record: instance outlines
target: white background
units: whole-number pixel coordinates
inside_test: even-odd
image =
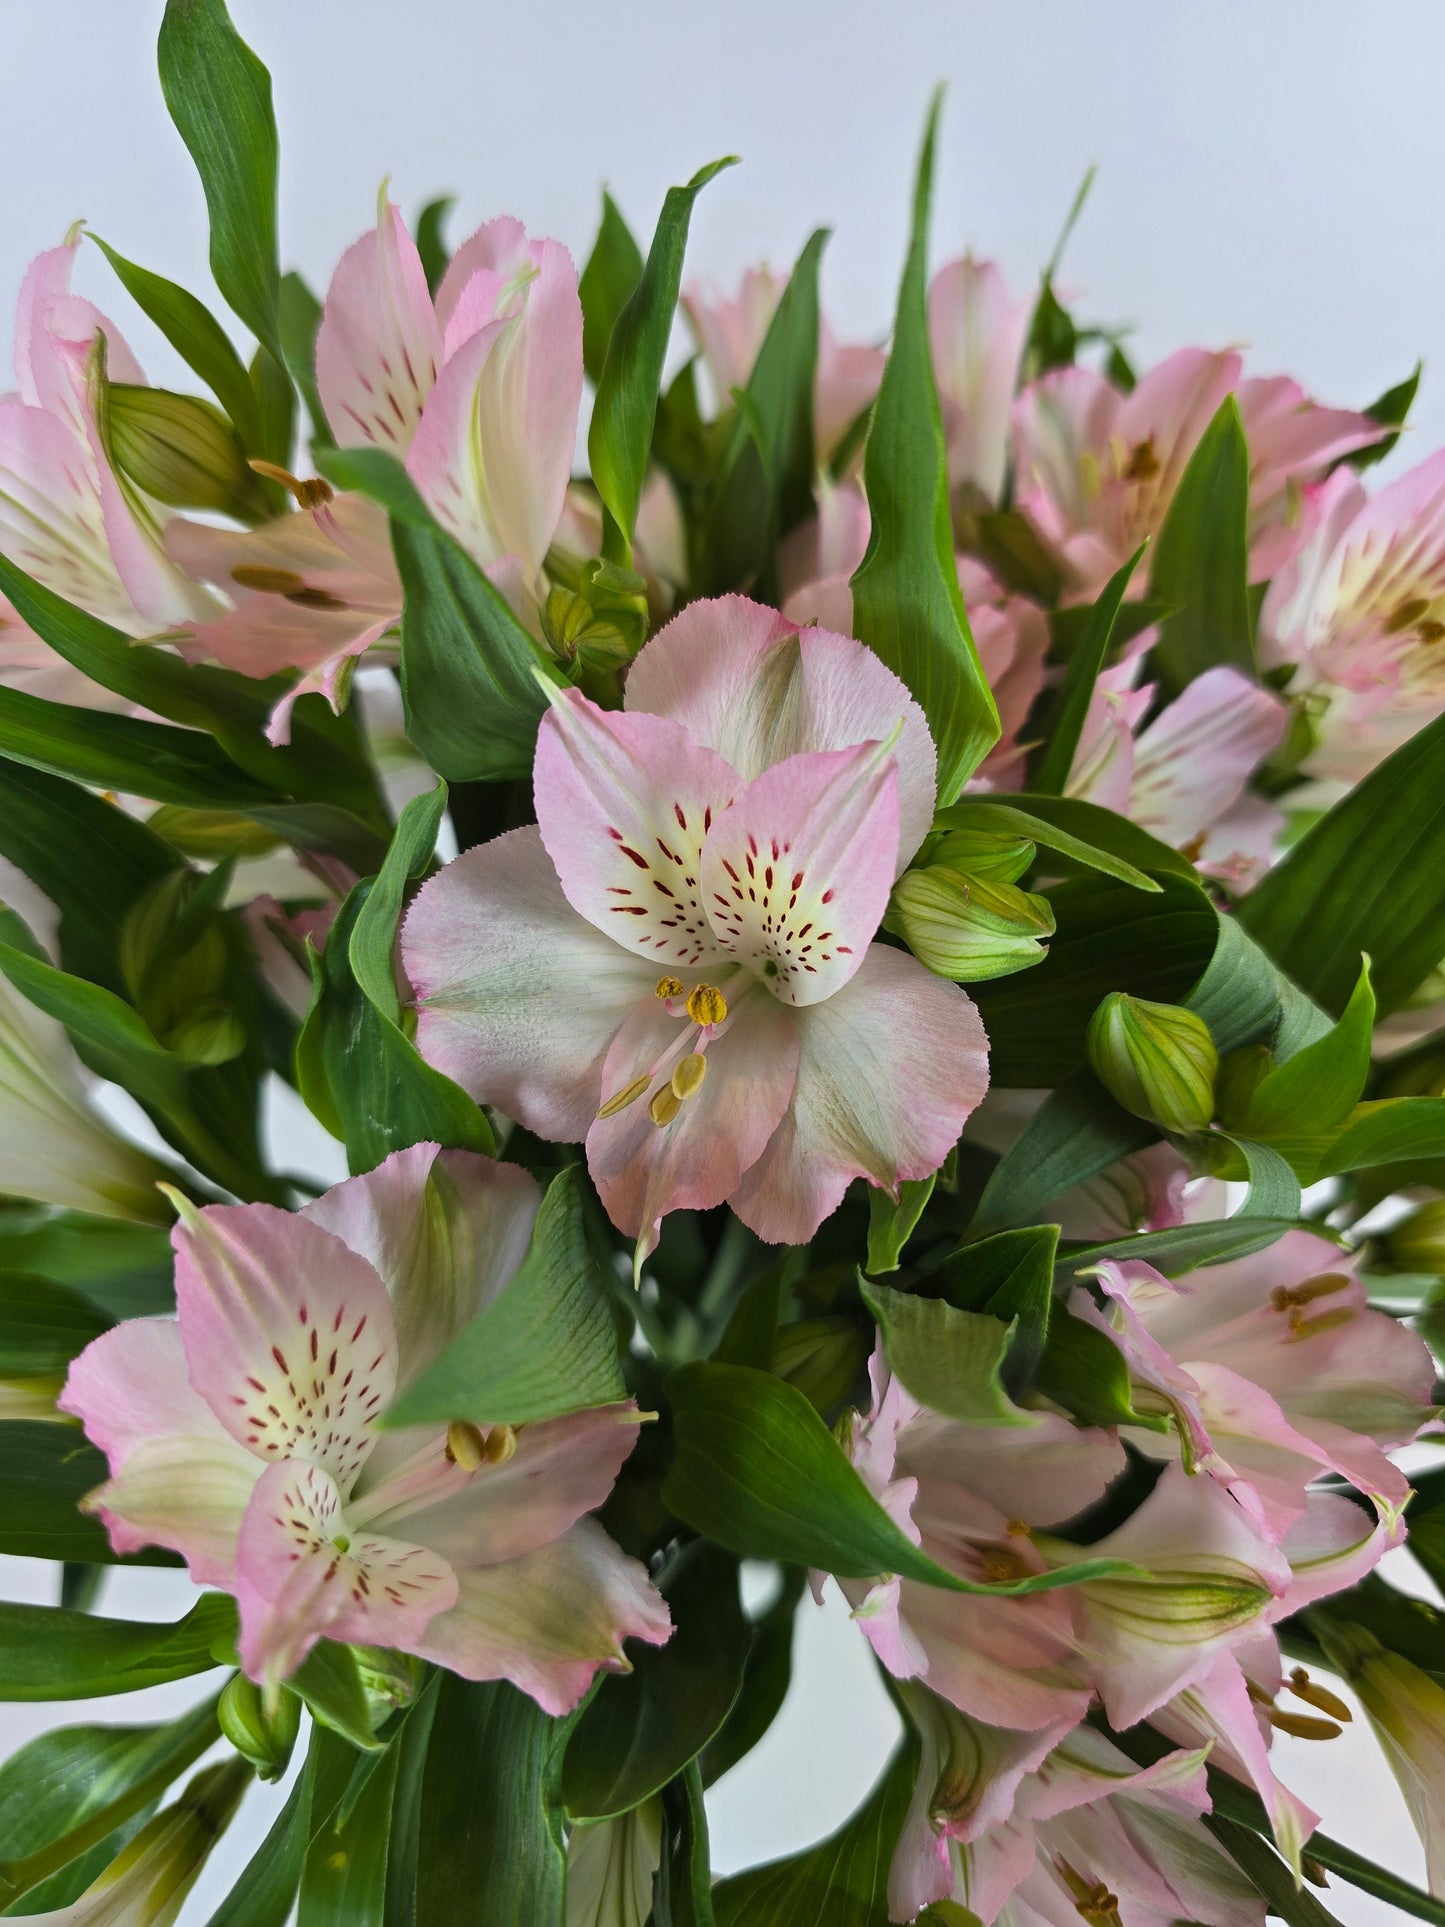
[[[1362,405],[1425,358],[1426,384],[1396,469],[1445,441],[1445,380],[1432,379],[1445,284],[1440,188],[1445,181],[1445,10],[1435,1],[1091,0],[892,0],[733,0],[727,8],[688,0],[532,0],[508,6],[464,0],[232,0],[237,23],[274,72],[283,143],[282,255],[321,289],[339,251],[367,225],[384,175],[408,210],[442,190],[460,194],[452,238],[499,211],[564,240],[585,259],[605,178],[644,242],[664,188],[724,152],[745,160],[704,192],[693,224],[692,270],[726,281],[759,256],[786,265],[816,223],[835,229],[824,276],[829,311],[844,336],[881,337],[892,305],[915,141],[931,85],[950,83],[933,234],[936,260],[969,247],[1000,259],[1018,289],[1029,284],[1090,161],[1100,174],[1062,276],[1095,318],[1136,323],[1134,354],[1145,363],[1187,342],[1247,344],[1258,372],[1292,371],[1331,403]],[[152,53],[161,0],[0,0],[0,306],[7,309],[27,260],[80,216],[129,257],[209,293],[201,193],[160,101]],[[860,1798],[885,1752],[892,1720],[855,1631],[838,1612],[805,1615],[796,1692],[778,1728],[713,1800],[716,1861],[725,1868],[787,1850],[827,1831]],[[1359,1731],[1327,1746],[1283,1745],[1290,1780],[1339,1836],[1418,1878],[1421,1859],[1380,1761]],[[176,366],[91,257],[79,284],[117,314],[154,376],[174,380]],[[116,1580],[111,1610],[168,1617],[177,1600],[141,1574]],[[190,1684],[83,1711],[135,1718],[187,1702]],[[51,1717],[44,1709],[0,1708],[0,1751],[8,1751]],[[1338,1885],[1327,1902],[1348,1923],[1399,1917]],[[0,1591],[38,1598],[48,1571],[0,1561]],[[245,1858],[234,1835],[206,1880],[213,1897]],[[185,1918],[204,1922],[210,1908],[198,1894]]]

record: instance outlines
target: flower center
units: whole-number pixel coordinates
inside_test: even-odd
[[[654,1124],[663,1129],[677,1117],[684,1103],[700,1089],[708,1073],[707,1048],[712,1038],[727,1026],[731,1013],[722,989],[704,982],[688,990],[677,977],[668,975],[658,981],[654,994],[671,1016],[683,1016],[687,1025],[647,1071],[604,1100],[596,1115],[599,1120],[614,1117],[652,1090],[647,1112]],[[749,988],[745,985],[740,997],[734,999],[734,1011]],[[665,1082],[657,1082],[670,1069]]]

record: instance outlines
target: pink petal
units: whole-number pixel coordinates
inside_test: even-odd
[[[331,430],[341,446],[376,444],[401,457],[409,447],[441,361],[440,334],[420,257],[398,207],[382,197],[376,229],[348,248],[332,277],[316,342],[316,381]]]
[[[537,1181],[520,1167],[468,1152],[422,1143],[392,1154],[373,1170],[342,1182],[302,1208],[301,1215],[324,1228],[375,1268],[390,1295],[398,1345],[398,1390],[404,1390],[460,1330],[500,1293],[516,1272],[526,1254],[541,1197]]]
[[[901,1586],[900,1615],[912,1642],[920,1648],[924,1659],[917,1674],[932,1690],[971,1717],[991,1726],[1034,1732],[1060,1724],[1073,1725],[1087,1713],[1091,1695],[1054,1623],[1058,1610],[1046,1595],[1020,1600],[984,1600],[905,1580]],[[873,1642],[874,1620],[859,1615],[860,1628]]]
[[[993,504],[1001,499],[1007,463],[1009,414],[1034,307],[1033,297],[1014,302],[997,265],[967,256],[942,266],[934,276],[928,297],[930,341],[948,445],[950,484],[970,483]]]
[[[857,973],[885,911],[895,873],[898,832],[898,766],[886,743],[866,743],[845,751],[804,752],[776,764],[755,780],[713,822],[700,856],[699,893],[718,941],[786,1004],[808,1007],[832,996]]]
[[[650,1583],[643,1564],[624,1555],[595,1521],[581,1520],[560,1540],[520,1559],[461,1574],[457,1605],[431,1623],[417,1651],[469,1679],[507,1678],[556,1717],[574,1708],[600,1669],[622,1670],[627,1666],[622,1642],[633,1637],[657,1646],[666,1642],[672,1629],[666,1604]]]
[[[1372,1572],[1386,1552],[1406,1539],[1402,1521],[1374,1521],[1364,1508],[1339,1494],[1312,1490],[1305,1511],[1286,1536],[1281,1548],[1290,1565],[1289,1584],[1269,1615],[1275,1623],[1329,1595],[1352,1587]]]
[[[1255,771],[1279,745],[1288,723],[1288,709],[1278,698],[1230,667],[1220,666],[1201,673],[1137,738],[1128,813],[1133,820],[1175,846],[1184,845],[1234,804]]]
[[[56,1409],[80,1418],[91,1441],[106,1454],[112,1473],[120,1472],[132,1452],[150,1439],[178,1433],[207,1438],[234,1448],[234,1439],[189,1381],[180,1326],[174,1319],[157,1317],[127,1320],[94,1339],[72,1362]]]
[[[490,274],[503,284],[523,278],[533,266],[533,255],[523,224],[511,216],[499,216],[481,226],[473,235],[459,245],[451,259],[437,291],[436,307],[439,324],[450,335],[456,335],[455,316],[464,294],[479,272]]]
[[[694,281],[684,288],[680,304],[689,327],[712,375],[717,411],[729,409],[734,388],[745,388],[789,278],[764,267],[746,269],[735,297],[726,296],[718,290]]]
[[[745,1000],[734,1004],[725,1023],[706,1045],[706,1079],[664,1125],[653,1122],[653,1098],[671,1083],[674,1067],[702,1035],[651,997],[623,1023],[603,1070],[602,1089],[608,1095],[621,1092],[645,1076],[648,1087],[621,1111],[592,1123],[587,1135],[588,1167],[613,1224],[639,1240],[639,1259],[654,1247],[661,1217],[673,1209],[707,1209],[733,1197],[786,1113],[798,1067],[798,1021],[794,1014],[739,975],[727,988],[745,989]]]
[[[181,1554],[197,1585],[233,1586],[238,1539],[244,1514],[263,1468],[262,1463],[230,1439],[219,1440],[211,1434],[177,1432],[140,1442],[127,1454],[121,1471],[85,1499],[84,1509],[102,1519],[116,1553],[126,1554],[159,1545]]]
[[[82,397],[76,383],[76,358],[66,352],[77,345],[88,352],[98,332],[106,336],[109,379],[133,385],[145,385],[144,373],[112,322],[87,300],[70,292],[70,277],[79,243],[78,230],[74,239],[36,256],[25,273],[17,305],[15,348],[16,387],[21,401],[46,410],[65,422],[77,435],[84,436]]]
[[[806,1244],[856,1176],[891,1191],[901,1179],[924,1177],[938,1168],[987,1088],[987,1040],[975,1006],[958,986],[934,976],[905,953],[874,944],[854,979],[838,994],[797,1014],[802,1050],[792,1106],[773,1140],[731,1202],[736,1213],[767,1241]]]
[[[561,693],[541,723],[534,765],[534,788],[540,835],[570,905],[610,938],[673,971],[727,961],[702,906],[701,863],[704,839],[741,786],[733,771],[712,751],[699,747],[680,724],[650,715],[603,711],[574,689]]]
[[[443,1559],[413,1544],[372,1533],[347,1531],[338,1488],[323,1467],[303,1459],[275,1462],[262,1473],[243,1521],[237,1557],[237,1598],[241,1617],[240,1656],[247,1675],[266,1684],[288,1677],[321,1637],[415,1651],[431,1619],[455,1605],[458,1595],[457,1577]]]
[[[889,737],[902,720],[897,749],[899,769],[899,866],[904,868],[931,825],[935,796],[936,753],[923,715],[900,680],[870,651],[847,636],[793,626],[771,610],[737,595],[694,602],[646,644],[629,671],[625,700],[629,712],[650,711],[681,724],[696,742],[711,747],[747,781],[784,759],[806,751],[834,750]]]
[[[1116,1435],[1097,1429],[1082,1429],[1057,1413],[1031,1413],[1029,1426],[992,1428],[965,1424],[923,1411],[901,1432],[897,1462],[901,1472],[923,1479],[954,1481],[990,1501],[1008,1519],[1043,1528],[1071,1518],[1098,1500],[1127,1461]]]
[[[568,1143],[583,1139],[602,1100],[603,1064],[618,1028],[633,1007],[652,996],[657,966],[645,963],[597,932],[566,900],[536,828],[529,825],[466,852],[424,885],[407,916],[402,931],[404,968],[417,993],[419,1051],[481,1101],[493,1103],[543,1137]]]
[[[177,1302],[191,1381],[228,1432],[261,1459],[304,1458],[323,1468],[347,1491],[371,1446],[375,1427],[396,1386],[397,1345],[391,1306],[382,1282],[368,1263],[307,1218],[261,1203],[234,1207],[209,1207],[174,1229]]]

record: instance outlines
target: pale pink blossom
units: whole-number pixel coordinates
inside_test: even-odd
[[[1318,741],[1301,766],[1309,776],[1355,783],[1445,708],[1445,453],[1436,454],[1370,498],[1352,471],[1340,468],[1311,497],[1312,527],[1305,545],[1271,584],[1261,614],[1261,658],[1270,667],[1293,667],[1289,696],[1301,698],[1314,723]]]
[[[540,1197],[535,1181],[519,1168],[422,1143],[335,1187],[296,1214],[262,1204],[189,1210],[174,1232],[178,1317],[129,1320],[96,1339],[73,1364],[61,1402],[109,1457],[111,1477],[89,1500],[120,1552],[158,1543],[182,1553],[196,1582],[233,1591],[239,1604],[241,1663],[258,1682],[286,1678],[320,1637],[410,1650],[471,1678],[508,1678],[554,1714],[574,1706],[599,1668],[621,1665],[623,1639],[666,1640],[669,1615],[641,1565],[625,1557],[588,1514],[603,1502],[636,1437],[637,1408],[619,1404],[501,1431],[456,1425],[379,1430],[387,1409],[463,1326],[502,1291],[524,1257]]]
[[[929,327],[934,371],[943,415],[951,488],[973,490],[990,506],[1001,501],[1008,463],[1010,414],[1035,305],[1034,296],[1016,301],[997,266],[966,255],[939,268],[929,289]]]
[[[857,1176],[885,1189],[936,1170],[986,1087],[986,1040],[972,1001],[900,951],[873,941],[893,884],[929,829],[934,805],[934,750],[923,715],[900,681],[871,653],[844,636],[793,626],[771,608],[729,597],[694,603],[647,644],[629,671],[625,711],[603,712],[575,690],[559,693],[539,732],[534,777],[539,824],[468,851],[422,888],[403,929],[404,966],[418,993],[418,1048],[470,1091],[549,1139],[586,1140],[589,1167],[613,1222],[637,1239],[640,1264],[666,1211],[728,1203],[765,1240],[805,1243]]]
[[[1340,457],[1379,438],[1380,427],[1363,414],[1320,407],[1287,378],[1242,380],[1242,358],[1236,353],[1183,349],[1148,372],[1129,395],[1099,374],[1079,366],[1054,371],[1026,387],[1013,408],[1015,500],[1056,553],[1067,572],[1066,601],[1092,600],[1145,539],[1157,534],[1191,455],[1224,399],[1236,394],[1250,454],[1249,543],[1251,581],[1265,581],[1282,566],[1307,533],[1300,491],[1321,478]],[[1133,581],[1133,593],[1143,593],[1147,558]]]

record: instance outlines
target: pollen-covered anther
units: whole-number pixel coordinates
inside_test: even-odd
[[[665,975],[659,979],[654,994],[660,1000],[668,1000],[683,996],[685,987],[679,978]]]
[[[707,1074],[707,1057],[699,1051],[683,1058],[674,1069],[671,1078],[671,1089],[680,1102],[686,1100],[700,1088]]]
[[[1028,1523],[1018,1519],[1010,1519],[1007,1524],[1007,1533],[1012,1538],[1027,1538],[1031,1536],[1032,1528]]]
[[[1309,1305],[1319,1298],[1334,1295],[1349,1288],[1350,1279],[1342,1273],[1325,1273],[1291,1286],[1276,1286],[1271,1295],[1271,1305],[1276,1311],[1284,1312]]]
[[[1300,1739],[1322,1741],[1339,1737],[1342,1729],[1334,1720],[1282,1711],[1276,1708],[1266,1709],[1266,1717],[1271,1725],[1277,1729]]]
[[[324,506],[334,499],[334,490],[323,478],[315,477],[304,480],[280,465],[255,457],[247,464],[253,471],[285,488],[294,498],[300,507],[308,509]]]
[[[686,1006],[687,1016],[702,1028],[712,1028],[722,1023],[727,1015],[727,1003],[721,991],[713,985],[699,983],[688,996]]]
[[[465,1421],[452,1421],[447,1428],[445,1448],[446,1458],[465,1472],[476,1472],[488,1459],[489,1438],[475,1424]]]
[[[660,1088],[649,1102],[648,1113],[653,1123],[659,1127],[664,1127],[672,1122],[680,1110],[682,1101],[673,1088],[671,1082]]]
[[[1313,1681],[1303,1667],[1297,1667],[1290,1673],[1289,1689],[1295,1696],[1319,1711],[1344,1724],[1352,1723],[1352,1713],[1349,1707],[1337,1694]]]
[[[983,1576],[987,1583],[999,1585],[1015,1583],[1030,1576],[1030,1569],[1020,1554],[1008,1547],[1000,1546],[986,1549],[982,1558]]]
[[[240,564],[231,569],[231,578],[238,586],[259,592],[290,596],[304,590],[306,585],[302,576],[288,569],[264,565]]]
[[[492,1426],[487,1433],[484,1450],[487,1464],[495,1466],[505,1464],[514,1456],[517,1449],[517,1432],[510,1424],[500,1423]]]
[[[651,1078],[645,1075],[634,1080],[603,1102],[596,1114],[597,1120],[607,1119],[619,1113],[640,1098],[650,1086]]]

